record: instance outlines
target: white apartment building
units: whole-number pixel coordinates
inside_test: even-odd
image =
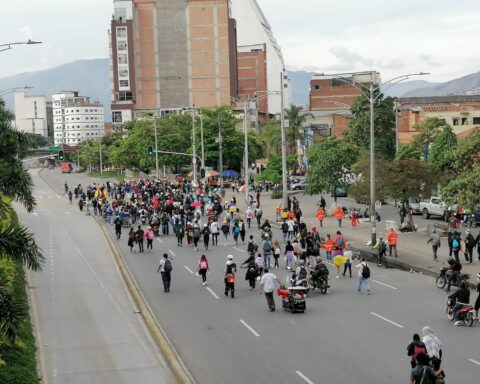
[[[256,0],[231,0],[231,10],[232,16],[237,22],[237,47],[256,45],[259,44],[265,44],[266,50],[267,74],[267,92],[280,91],[282,80],[280,74],[283,73],[284,97],[284,107],[288,108],[290,101],[290,96],[288,76],[285,66],[281,48],[273,35],[271,27]],[[281,112],[281,97],[277,94],[272,94],[268,96],[268,109],[270,114],[277,114]]]
[[[54,128],[54,141],[55,145],[67,145],[76,146],[84,140],[95,139],[100,138],[104,136],[104,112],[103,105],[96,101],[90,101],[90,97],[80,96],[77,91],[64,91],[52,96]]]
[[[36,134],[46,137],[52,137],[53,133],[52,108],[52,103],[44,96],[30,96],[25,94],[25,92],[16,92],[14,96],[15,106],[15,124],[18,130],[29,133]]]

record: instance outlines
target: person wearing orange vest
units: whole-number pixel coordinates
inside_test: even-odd
[[[395,257],[399,257],[397,255],[397,247],[398,235],[394,228],[390,228],[390,230],[386,237],[387,241],[389,245],[389,255],[391,258],[392,254],[392,250],[394,250]]]
[[[280,221],[282,210],[282,205],[281,203],[276,206],[275,211],[276,222]]]
[[[327,258],[330,262],[332,259],[332,253],[335,242],[331,239],[330,234],[327,234],[326,237],[325,241],[322,247],[325,249],[327,257]]]
[[[342,220],[345,216],[342,207],[339,206],[331,213],[337,218],[339,227],[342,227]]]
[[[316,217],[320,224],[320,227],[323,227],[323,222],[325,218],[326,214],[325,210],[321,207],[317,210],[316,215]]]

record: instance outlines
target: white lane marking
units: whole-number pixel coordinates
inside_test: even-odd
[[[185,269],[191,274],[193,274],[193,271],[186,265],[184,265]]]
[[[57,198],[60,199],[62,198],[62,196],[57,194]]]
[[[219,297],[211,288],[207,287],[206,286],[207,291],[209,291],[212,295],[213,296],[214,296],[218,301]]]
[[[162,242],[164,241],[159,238],[157,238],[157,241],[160,243],[164,243]]]
[[[401,325],[378,314],[374,312],[370,312],[370,314],[387,322],[400,328],[404,328],[405,327]]]
[[[38,212],[32,212],[33,217],[34,216],[38,216]]]
[[[232,248],[240,252],[245,253],[245,251],[237,247],[233,246]]]
[[[312,381],[307,377],[300,371],[296,370],[298,371],[295,371],[296,374],[303,379],[306,383],[310,384],[314,384],[314,382]]]
[[[469,361],[479,366],[480,366],[480,362],[470,358],[470,359],[467,360]]]
[[[261,336],[249,325],[243,320],[241,319],[239,319],[240,323],[242,323],[251,333],[257,337]]]
[[[169,250],[169,253],[173,256],[175,256],[175,253],[171,250]]]
[[[394,290],[397,290],[397,288],[382,282],[372,279],[371,280],[371,281],[381,285],[385,286]]]

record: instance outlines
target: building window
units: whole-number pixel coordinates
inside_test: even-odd
[[[119,77],[127,77],[129,76],[129,72],[128,69],[120,69],[119,72]]]
[[[127,54],[118,54],[118,64],[128,64],[128,58]]]
[[[319,90],[320,89],[320,85],[319,84],[315,84],[314,87],[315,90]]]
[[[473,117],[473,124],[480,124],[480,117]]]
[[[120,38],[126,38],[127,36],[127,29],[124,27],[117,27],[117,37]]]
[[[120,80],[119,82],[119,86],[122,87],[128,87],[129,85],[129,81],[127,80]]]
[[[464,125],[468,125],[468,118],[464,117],[463,119],[462,117],[461,124]]]
[[[459,118],[453,118],[452,121],[452,123],[454,126],[459,125]]]
[[[120,51],[126,51],[127,49],[127,42],[125,41],[118,41],[117,44],[117,50]]]
[[[331,85],[335,87],[336,86],[347,86],[352,83],[352,80],[348,78],[335,78],[331,80]]]

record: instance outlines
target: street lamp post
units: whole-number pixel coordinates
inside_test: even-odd
[[[282,186],[283,206],[284,208],[288,207],[288,194],[287,165],[286,142],[284,121],[284,97],[283,93],[284,87],[284,76],[283,72],[280,72],[281,81],[280,82],[281,88],[280,92],[281,100],[281,111],[280,115],[281,123],[281,142],[282,164]]]
[[[159,164],[158,149],[158,145],[157,126],[157,120],[155,116],[154,119],[154,129],[155,147],[155,154],[156,172],[156,179],[159,180]]]
[[[14,92],[18,90],[25,90],[34,88],[30,86],[25,86],[23,87],[16,87],[10,88],[0,91],[0,96],[3,96],[10,93]]]
[[[20,45],[24,44],[29,45],[37,44],[41,44],[42,42],[37,41],[33,41],[29,39],[28,41],[22,42],[17,42],[2,44],[0,44],[0,52],[8,50],[13,48],[12,46],[16,45]]]
[[[338,78],[337,80],[342,81],[354,87],[359,90],[361,94],[369,100],[370,118],[370,208],[371,234],[371,244],[373,247],[376,243],[376,209],[375,205],[376,193],[376,179],[375,181],[376,173],[375,161],[374,122],[374,102],[380,97],[382,92],[375,96],[376,91],[380,90],[380,85],[374,87],[374,76],[376,76],[376,72],[370,72],[371,79],[369,88],[367,93],[364,88],[355,85],[353,78],[351,82],[342,78]],[[384,83],[389,85],[383,88],[383,91],[400,82],[408,79],[412,76],[417,76],[428,75],[428,73],[419,72],[421,73],[408,74],[402,75],[391,79]]]

